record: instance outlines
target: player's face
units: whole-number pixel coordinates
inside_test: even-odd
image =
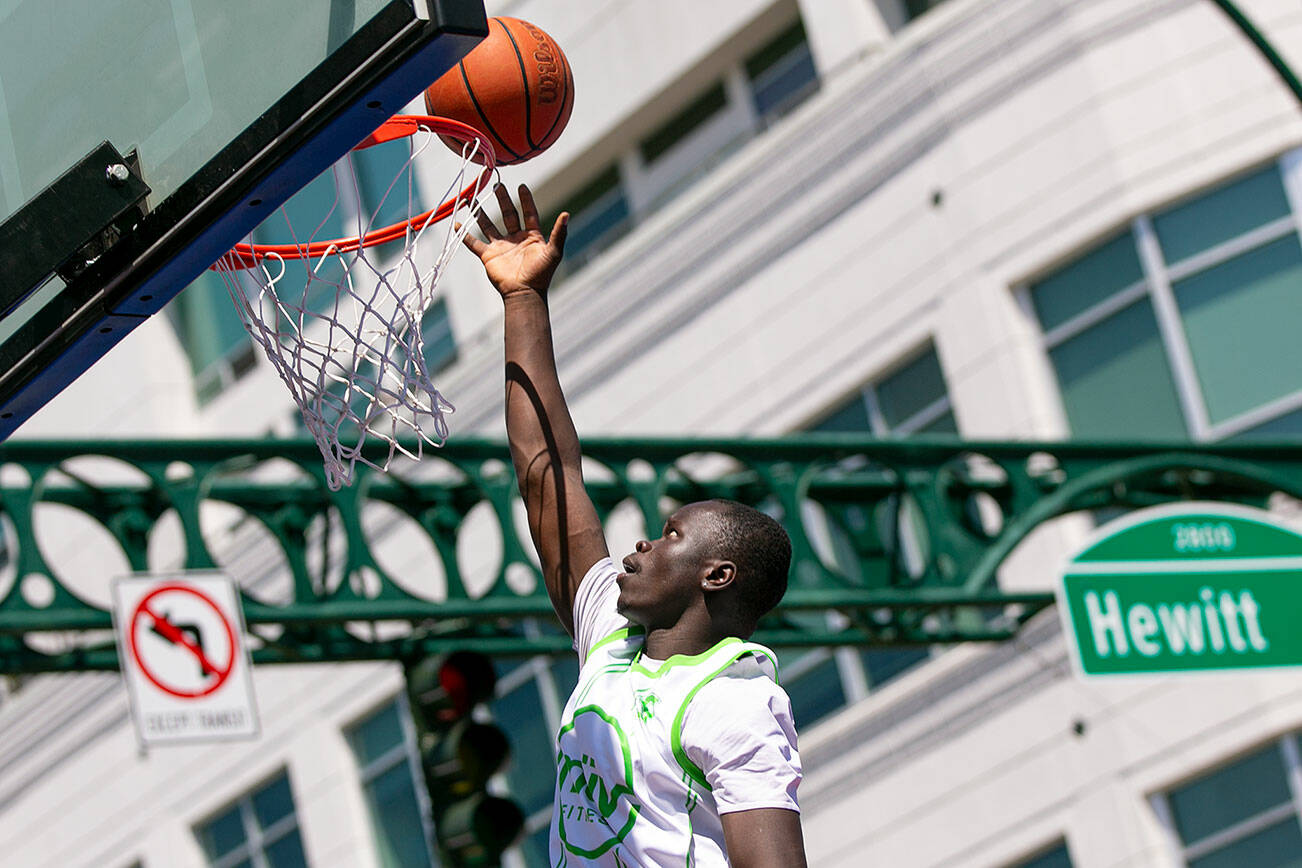
[[[702,598],[701,581],[710,572],[706,561],[712,554],[713,536],[712,529],[714,506],[705,502],[682,507],[668,518],[658,539],[638,541],[634,552],[623,559],[624,572],[617,579],[620,589],[617,608],[625,617],[650,629],[673,626],[689,607]]]

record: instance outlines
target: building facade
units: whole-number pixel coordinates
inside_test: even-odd
[[[552,150],[502,177],[533,185],[544,212],[573,211],[568,261],[552,293],[558,364],[582,434],[765,436],[826,429],[893,437],[942,432],[975,439],[1188,438],[1197,441],[1302,437],[1302,105],[1211,0],[582,0],[489,0],[489,12],[537,22],[566,49],[578,87],[571,126]],[[1275,865],[1302,858],[1302,682],[1290,673],[1099,683],[1075,679],[1057,619],[1048,612],[1004,645],[783,653],[783,681],[794,702],[806,772],[801,798],[810,865],[999,868]],[[256,742],[138,752],[119,680],[99,675],[44,677],[13,686],[0,707],[0,853],[19,866],[405,866],[431,863],[399,672],[392,664],[269,667],[256,676],[264,732]],[[291,401],[242,332],[220,285],[200,280],[23,428],[22,437],[292,434],[298,425]],[[464,256],[443,275],[444,299],[426,315],[431,364],[454,404],[453,434],[501,434],[500,303]],[[577,667],[572,659],[504,663],[491,713],[513,739],[516,760],[500,782],[528,813],[527,834],[509,864],[545,866],[554,733]],[[1015,552],[999,578],[1007,590],[1048,590],[1060,557],[1092,523],[1079,516],[1044,528]],[[1295,67],[1302,67],[1302,7],[1291,0],[1241,0],[1240,5]],[[93,598],[115,573],[86,560],[87,531],[75,527],[52,542]],[[627,551],[645,529],[626,521],[610,529],[612,551]],[[246,564],[236,574],[274,583],[274,566]]]

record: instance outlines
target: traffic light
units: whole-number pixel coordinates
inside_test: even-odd
[[[523,812],[515,802],[488,794],[486,787],[490,778],[505,766],[510,754],[509,741],[498,727],[472,719],[473,708],[492,698],[497,676],[490,658],[480,653],[460,651],[444,657],[430,657],[405,667],[408,695],[418,735],[423,770],[432,805],[436,839],[447,862],[455,866],[498,866],[501,853],[519,836],[524,824]]]

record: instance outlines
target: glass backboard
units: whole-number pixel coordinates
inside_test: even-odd
[[[297,191],[449,68],[488,32],[482,0],[117,0],[108,4],[78,0],[0,0],[0,437],[6,436]]]

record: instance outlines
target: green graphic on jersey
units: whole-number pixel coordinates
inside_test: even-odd
[[[562,728],[558,736],[558,825],[560,838],[567,850],[584,858],[596,858],[624,840],[636,821],[641,805],[633,798],[632,779],[632,760],[627,739],[617,721],[597,706],[586,706],[575,711],[573,721]]]
[[[652,691],[648,689],[640,689],[636,691],[634,699],[635,710],[639,719],[644,723],[650,721],[655,715],[654,707],[661,699]]]

